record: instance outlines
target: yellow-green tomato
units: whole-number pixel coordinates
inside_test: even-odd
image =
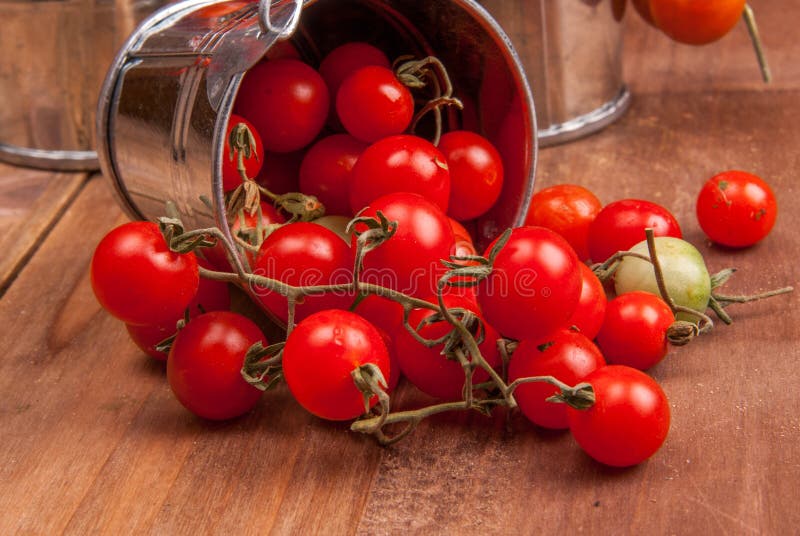
[[[711,279],[702,255],[693,245],[681,239],[672,237],[655,237],[656,255],[660,263],[667,291],[675,304],[684,306],[703,313],[707,308],[711,291]],[[640,290],[660,295],[653,266],[650,262],[632,257],[624,257],[614,275],[615,291],[619,294]],[[649,258],[647,242],[643,240],[629,250]],[[678,313],[677,319],[697,322],[698,318],[690,313]]]

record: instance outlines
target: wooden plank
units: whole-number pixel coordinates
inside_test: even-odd
[[[0,296],[36,248],[77,194],[87,177],[86,173],[57,173],[12,167],[0,163],[0,252]]]

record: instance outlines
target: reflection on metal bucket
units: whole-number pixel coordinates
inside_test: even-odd
[[[301,7],[301,1],[275,0],[261,4],[261,20],[255,3],[187,0],[161,10],[144,22],[123,47],[105,81],[98,112],[99,157],[104,172],[114,184],[123,205],[134,218],[151,218],[162,214],[167,198],[175,203],[188,226],[199,227],[215,223],[227,234],[221,174],[225,131],[242,77],[294,22],[295,9]],[[384,49],[391,58],[404,54],[437,55],[450,69],[457,96],[463,99],[478,129],[498,146],[508,171],[501,200],[476,226],[484,242],[506,227],[523,223],[533,188],[537,144],[533,103],[527,81],[517,57],[499,27],[479,5],[471,0],[421,2],[414,0],[319,0],[303,2],[299,25],[290,40],[312,66],[337,45],[350,41],[369,41]],[[203,196],[214,201],[213,211],[199,199]],[[263,19],[264,12],[271,14],[269,31]]]
[[[539,144],[545,146],[572,140],[597,131],[614,121],[626,111],[630,102],[630,94],[622,80],[622,19],[625,3],[615,0],[481,0],[482,4],[493,14],[508,33],[522,60],[534,93],[536,104]]]
[[[0,34],[0,51],[4,52],[0,66],[0,160],[16,165],[63,170],[97,169],[98,165],[94,144],[94,119],[97,100],[102,81],[115,52],[141,19],[165,2],[153,0],[63,0],[59,1],[1,0],[0,17],[4,26]]]

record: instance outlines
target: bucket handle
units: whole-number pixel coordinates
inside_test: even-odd
[[[289,38],[295,31],[298,26],[303,5],[303,0],[291,0],[293,7],[288,17],[282,16],[278,19],[278,25],[274,24],[271,12],[273,7],[284,7],[288,0],[259,0],[259,20],[262,30],[267,33],[276,34],[277,39],[281,40]]]

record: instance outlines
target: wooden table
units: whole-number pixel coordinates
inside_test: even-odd
[[[568,433],[543,433],[517,418],[508,432],[503,419],[464,415],[433,418],[396,447],[384,448],[340,425],[324,423],[301,410],[283,388],[269,394],[253,413],[232,422],[213,424],[192,417],[174,399],[165,381],[163,366],[143,356],[129,341],[122,325],[100,310],[91,293],[87,270],[93,247],[107,230],[124,220],[103,178],[29,171],[0,165],[0,326],[0,534],[236,533],[323,534],[442,533],[475,534],[527,533],[796,534],[800,525],[800,429],[798,375],[800,325],[792,311],[798,304],[798,293],[734,309],[735,323],[677,350],[652,371],[670,397],[674,420],[665,446],[648,462],[628,470],[605,469],[582,454]],[[730,265],[740,268],[728,291],[746,293],[798,282],[800,188],[795,184],[800,166],[800,44],[792,36],[799,20],[793,0],[754,1],[776,81],[762,86],[743,26],[714,46],[699,48],[675,45],[628,13],[626,41],[626,77],[636,98],[625,118],[594,137],[541,151],[537,187],[568,181],[587,185],[605,202],[624,197],[647,197],[670,207],[682,223],[687,238],[699,246],[713,271]],[[775,189],[782,209],[775,230],[763,244],[743,251],[727,251],[706,243],[693,215],[693,202],[702,182],[717,171],[740,167],[765,177]]]

